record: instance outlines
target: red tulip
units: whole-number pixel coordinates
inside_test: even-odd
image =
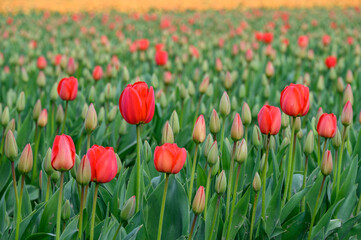
[[[112,180],[116,176],[118,168],[116,156],[112,147],[106,147],[94,145],[87,151],[87,156],[89,160],[91,168],[91,181],[101,183],[106,183]]]
[[[191,45],[189,48],[190,50],[190,52],[194,58],[199,58],[200,56],[200,54],[197,48],[196,47]]]
[[[71,101],[75,99],[77,95],[78,89],[78,80],[74,77],[71,77],[67,78],[63,78],[59,83],[57,88],[58,94],[60,97],[62,99],[66,101]]]
[[[37,66],[39,70],[45,69],[47,65],[47,61],[46,61],[45,57],[41,56],[37,59]]]
[[[307,36],[305,35],[303,35],[299,37],[298,40],[298,44],[300,48],[307,48],[309,40]]]
[[[258,114],[258,122],[260,129],[262,133],[268,135],[268,134],[272,135],[276,135],[279,131],[281,126],[281,112],[279,108],[277,107],[272,106],[268,105],[264,105],[261,109]]]
[[[156,51],[160,51],[164,49],[164,44],[163,43],[159,43],[155,45],[155,47]]]
[[[352,45],[353,43],[353,38],[351,37],[347,37],[347,41],[348,45]]]
[[[67,67],[67,72],[69,75],[73,75],[74,74],[76,70],[76,66],[74,58],[70,57],[68,60]]]
[[[176,174],[181,170],[185,162],[187,157],[187,153],[185,149],[184,148],[180,148],[175,144],[165,143],[165,144],[161,146],[157,146],[155,149],[154,156],[154,164],[157,171],[160,172]]]
[[[263,39],[263,33],[259,32],[256,32],[255,35],[256,40],[258,41],[262,41]]]
[[[325,59],[325,63],[327,67],[328,68],[330,68],[328,69],[335,67],[337,62],[337,58],[333,56],[329,56]]]
[[[58,66],[61,64],[62,56],[61,54],[57,54],[54,59],[54,63],[57,67]]]
[[[157,65],[162,66],[166,64],[168,60],[168,55],[166,51],[160,50],[155,53],[155,61]]]
[[[141,39],[137,41],[137,48],[142,51],[146,51],[148,49],[149,45],[149,40],[147,39]]]
[[[322,114],[318,121],[317,128],[318,135],[327,138],[332,138],[335,136],[337,129],[337,120],[335,115],[333,114],[329,114],[325,113],[323,114]]]
[[[263,34],[262,40],[263,42],[268,44],[272,43],[273,38],[273,34],[269,32],[267,32]]]
[[[324,46],[328,46],[331,42],[331,37],[330,36],[326,34],[326,36],[325,34],[322,38],[322,42]]]
[[[51,160],[51,164],[54,169],[58,171],[67,171],[73,168],[75,160],[76,155],[74,143],[71,137],[67,135],[63,134],[62,135],[58,135],[55,137],[54,142],[52,147]]]
[[[93,71],[93,79],[96,81],[100,80],[102,78],[103,74],[103,70],[101,66],[96,66]]]
[[[309,88],[301,84],[293,84],[291,83],[290,85],[285,87],[285,89],[281,92],[280,103],[282,111],[287,114],[287,115],[296,117],[297,116],[303,116],[307,114],[309,110]]]
[[[123,117],[128,123],[133,124],[148,123],[152,120],[154,113],[155,106],[154,93],[153,87],[148,88],[148,85],[144,82],[137,82],[132,85],[130,83],[123,91],[119,99],[119,108],[121,113]]]

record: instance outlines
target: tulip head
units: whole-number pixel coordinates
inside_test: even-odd
[[[257,147],[261,146],[262,144],[262,135],[260,130],[258,126],[256,124],[253,129],[252,140],[253,144]]]
[[[14,136],[12,131],[10,130],[9,130],[6,135],[4,148],[5,156],[12,162],[14,162],[16,157],[17,157],[18,153],[18,147]]]
[[[45,156],[43,160],[43,168],[48,176],[51,176],[54,171],[53,167],[52,169],[51,160],[51,152],[52,152],[51,148],[48,148],[48,149]]]
[[[40,127],[45,127],[47,125],[48,119],[48,114],[47,109],[43,109],[40,114],[38,119],[37,124]]]
[[[231,130],[231,137],[233,141],[237,141],[241,139],[243,136],[244,131],[243,129],[243,125],[239,114],[237,112],[234,118]]]
[[[71,212],[71,209],[69,200],[66,200],[62,208],[61,217],[64,222],[65,220],[65,222],[69,220]]]
[[[33,111],[33,120],[36,121],[37,121],[40,115],[42,108],[40,99],[39,99],[34,106]]]
[[[340,147],[341,143],[341,135],[339,130],[338,127],[335,135],[332,139],[332,144],[334,148],[338,149]]]
[[[192,209],[196,216],[197,215],[201,214],[203,212],[205,205],[205,194],[204,187],[202,186],[200,186],[197,191],[193,201],[192,208]]]
[[[215,189],[217,193],[217,194],[222,195],[226,190],[227,185],[226,176],[224,170],[222,170],[222,172],[217,176],[215,185]]]
[[[174,142],[174,135],[172,129],[172,128],[169,123],[169,121],[167,121],[164,126],[162,132],[162,144],[169,143],[173,144]]]
[[[121,219],[124,221],[129,221],[133,216],[135,212],[136,204],[136,196],[132,196],[125,202],[121,210],[120,215]]]
[[[225,117],[229,115],[231,109],[230,108],[230,100],[228,95],[227,92],[224,92],[221,98],[219,106],[220,112],[223,117]]]
[[[245,101],[242,106],[242,110],[241,115],[242,121],[243,123],[246,127],[249,126],[252,120],[252,116],[249,106]]]
[[[33,166],[33,153],[30,144],[27,144],[24,149],[20,157],[18,165],[18,169],[20,173],[25,174],[31,171],[31,170]]]
[[[195,126],[194,124],[193,135],[193,141],[197,143],[197,144],[201,143],[205,140],[206,134],[206,130],[205,121],[203,115],[200,115],[196,121]]]
[[[210,132],[213,134],[217,134],[220,130],[220,120],[218,115],[215,109],[213,109],[211,114],[210,121]]]
[[[75,146],[73,141],[71,137],[67,135],[63,134],[62,135],[58,135],[55,137],[52,149],[51,160],[51,164],[54,169],[58,171],[67,171],[74,167],[75,159],[76,155],[75,150]]]
[[[172,129],[174,134],[178,134],[180,129],[179,122],[179,120],[177,112],[174,110],[171,116],[170,121],[170,125]]]
[[[211,166],[212,166],[217,162],[219,155],[218,146],[217,141],[214,141],[210,148],[208,152],[207,161],[210,165]]]
[[[85,155],[84,155],[79,165],[78,170],[77,168],[76,179],[77,183],[84,186],[90,183],[91,179],[91,168],[89,160],[87,156]]]
[[[248,152],[247,145],[247,141],[246,143],[245,139],[242,139],[242,141],[237,143],[236,147],[235,158],[236,161],[241,164],[245,162],[247,158]]]
[[[259,175],[257,171],[254,177],[252,185],[253,189],[256,193],[260,191],[262,185],[260,176]]]
[[[86,115],[84,127],[88,134],[89,134],[93,131],[94,131],[98,124],[97,115],[96,111],[93,104],[91,103],[89,107]]]
[[[330,150],[326,150],[326,151],[323,158],[321,166],[321,171],[324,176],[327,176],[332,173],[333,168],[332,155]]]
[[[184,148],[180,148],[175,144],[165,143],[164,145],[156,147],[154,153],[154,164],[157,171],[166,173],[177,174],[182,168],[185,162],[187,157],[187,153],[185,149]]]
[[[341,121],[344,126],[348,126],[352,123],[353,117],[353,111],[352,106],[350,101],[347,101],[347,102],[344,107],[342,113],[341,117]]]
[[[314,135],[312,130],[310,130],[306,138],[304,148],[304,152],[309,155],[310,153],[311,155],[314,149]]]

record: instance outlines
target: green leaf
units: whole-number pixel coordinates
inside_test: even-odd
[[[54,237],[57,235],[50,233],[36,233],[31,235],[27,238],[25,239],[28,240],[36,240],[49,239],[49,237]]]
[[[214,226],[214,230],[213,235],[211,240],[213,239],[217,239],[217,235],[219,222],[221,217],[220,216],[220,207],[218,207],[217,212],[218,213],[215,212],[217,204],[218,199],[218,195],[215,193],[209,202],[209,207],[207,210],[207,217],[205,223],[205,239],[209,239],[209,235],[210,236],[213,219],[215,214],[217,214],[216,222],[215,222]],[[221,199],[220,197],[219,206],[222,206],[221,201],[222,197]]]
[[[306,194],[310,188],[312,186],[306,186],[306,188],[292,196],[290,200],[286,203],[281,212],[280,221],[283,223],[296,206],[300,206],[299,205],[302,200],[302,199]]]

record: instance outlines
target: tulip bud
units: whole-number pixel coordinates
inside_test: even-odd
[[[352,123],[353,117],[353,111],[352,106],[350,101],[347,101],[347,102],[344,107],[342,113],[341,117],[341,121],[344,126],[348,126]]]
[[[246,97],[246,89],[244,84],[243,83],[240,87],[239,92],[239,98],[243,99],[244,98]],[[242,118],[243,120],[243,117]]]
[[[281,120],[281,124],[282,128],[287,128],[289,124],[289,116],[287,115],[283,112],[282,113]]]
[[[62,105],[59,104],[57,109],[56,116],[56,123],[58,124],[62,124],[64,120],[64,111]]]
[[[75,161],[73,167],[70,171],[71,174],[74,179],[76,179],[77,175],[77,172],[79,168],[81,161],[79,156],[77,155],[75,155]]]
[[[247,141],[246,143],[245,139],[242,139],[242,141],[238,143],[237,143],[236,147],[235,156],[235,160],[240,164],[245,162],[247,158],[248,152],[247,145]]]
[[[148,142],[149,141],[144,141],[144,157],[146,162],[149,162],[151,160],[152,156],[152,151],[150,146]]]
[[[211,167],[212,166],[216,163],[216,162],[219,156],[218,146],[217,141],[214,141],[208,152],[207,161]]]
[[[296,117],[295,120],[296,121],[292,123],[295,124],[295,131],[296,133],[300,131],[301,127],[301,118],[300,117]]]
[[[253,118],[257,118],[258,114],[260,110],[260,108],[258,104],[255,104],[252,109],[252,116]]]
[[[40,99],[38,100],[37,101],[33,109],[33,120],[37,121],[40,115],[42,108]]]
[[[341,143],[341,135],[339,130],[338,128],[335,135],[332,139],[332,143],[333,147],[337,149],[338,148],[340,147]]]
[[[98,120],[100,126],[101,124],[104,120],[105,116],[105,112],[104,107],[101,107],[99,112],[98,115]]]
[[[317,83],[317,90],[319,91],[323,91],[325,87],[324,78],[321,74],[320,76]]]
[[[96,94],[96,90],[94,86],[92,86],[89,91],[88,99],[90,103],[94,103],[95,102]]]
[[[230,111],[230,100],[228,95],[227,92],[224,92],[220,101],[219,108],[221,110],[219,110],[222,116],[225,117],[229,115]]]
[[[114,154],[116,155],[117,165],[118,169],[117,167],[117,175],[118,175],[123,167],[122,163],[118,154]]]
[[[254,145],[258,147],[262,145],[262,135],[260,130],[258,126],[256,124],[253,129],[252,141]]]
[[[268,162],[266,158],[265,157],[266,154],[264,153],[262,156],[260,166],[261,171],[263,171],[263,168],[266,167],[266,172],[268,169]]]
[[[246,127],[249,126],[252,120],[252,117],[250,109],[247,103],[245,101],[242,106],[241,119],[242,117],[243,123]]]
[[[319,119],[323,113],[323,110],[321,106],[318,110],[316,118],[316,126],[317,126]]]
[[[4,132],[6,133],[7,132],[10,130],[13,132],[15,131],[15,119],[11,119],[7,126],[6,127]]]
[[[118,132],[120,136],[122,136],[126,134],[127,132],[127,124],[125,120],[123,118],[120,123],[120,126]]]
[[[265,72],[267,77],[267,78],[271,78],[274,74],[274,67],[272,63],[273,62],[268,62],[266,68]]]
[[[193,211],[195,215],[198,215],[202,213],[204,209],[205,205],[205,194],[204,187],[202,186],[200,186],[197,191],[193,201],[192,208]]]
[[[54,83],[51,89],[50,96],[51,101],[52,101],[54,102],[58,97],[59,96],[57,91],[58,83]]]
[[[66,200],[62,208],[62,210],[61,217],[64,222],[68,221],[70,217],[71,211],[70,204],[69,200]]]
[[[213,109],[211,114],[210,121],[210,130],[212,134],[217,134],[220,130],[220,121],[217,113],[215,109]]]
[[[41,112],[37,122],[37,125],[40,127],[45,127],[47,124],[48,120],[48,116],[47,109],[43,109]]]
[[[252,185],[253,187],[253,189],[255,192],[259,192],[261,188],[262,185],[260,177],[257,171],[254,177]]]
[[[173,144],[174,142],[174,137],[172,129],[169,123],[169,121],[167,121],[164,126],[162,132],[162,145],[166,143],[170,143]]]
[[[39,88],[43,88],[46,84],[46,78],[44,72],[40,71],[38,75],[37,80],[36,82]]]
[[[333,168],[332,155],[330,151],[331,150],[326,150],[326,151],[323,158],[321,166],[321,171],[324,176],[327,176],[332,173]]]
[[[232,88],[233,82],[231,75],[229,72],[227,72],[225,78],[224,77],[224,81],[223,83],[226,90],[228,90]]]
[[[212,166],[211,177],[213,177],[217,175],[219,170],[219,163],[220,165],[219,156],[216,162],[217,163]]]
[[[350,84],[352,83],[354,78],[353,79],[353,74],[351,70],[348,70],[346,76],[346,81],[349,85]]]
[[[193,141],[197,143],[202,143],[205,139],[206,132],[206,128],[204,119],[203,115],[200,115],[196,121],[195,126],[194,124],[193,135]]]
[[[19,111],[19,113],[23,111],[25,107],[25,95],[23,91],[19,94],[19,96],[16,103],[16,109],[18,113]]]
[[[188,83],[188,93],[190,96],[194,96],[195,92],[195,88],[193,83],[194,82],[190,81]]]
[[[222,170],[222,172],[217,176],[215,185],[215,189],[218,194],[221,195],[226,191],[227,184],[226,180],[226,176],[224,170]]]
[[[91,103],[88,109],[85,120],[85,129],[89,135],[92,131],[94,131],[97,126],[98,123],[97,118],[97,114],[93,104]]]
[[[7,106],[4,109],[3,113],[2,111],[1,120],[1,124],[4,126],[2,127],[6,127],[8,125],[10,118],[9,110]]]
[[[337,80],[337,84],[336,85],[338,94],[339,93],[343,93],[344,89],[345,88],[344,83],[341,77],[340,76]]]
[[[206,93],[207,90],[209,85],[209,76],[205,76],[201,83],[199,87],[199,91],[201,95],[202,94]]]
[[[307,154],[312,154],[312,153],[314,149],[314,135],[312,130],[310,130],[306,138],[305,143],[304,152]]]
[[[85,120],[88,110],[88,105],[85,103],[83,106],[81,114],[81,118],[84,120]]]
[[[109,112],[107,115],[107,123],[109,123],[113,122],[115,118],[118,111],[117,112],[118,107],[114,106],[113,107]]]
[[[123,80],[126,82],[128,82],[130,78],[129,72],[126,66],[124,66],[123,69]]]
[[[284,137],[281,143],[280,148],[281,149],[283,149],[288,146],[290,142],[288,137]]]
[[[31,146],[30,144],[27,144],[24,149],[20,157],[18,165],[18,169],[20,173],[25,174],[31,171],[33,164],[33,155],[32,151]]]
[[[89,160],[87,156],[85,155],[84,155],[77,170],[76,176],[76,180],[78,184],[83,185],[83,186],[89,184],[91,180],[91,168]]]
[[[231,137],[233,141],[237,141],[241,139],[243,136],[244,131],[243,129],[243,125],[239,114],[237,112],[234,118],[231,130]]]
[[[207,158],[208,156],[209,151],[214,141],[212,136],[213,135],[209,134],[208,135],[205,142],[204,147],[204,157]]]
[[[354,101],[351,85],[350,87],[350,84],[347,84],[347,85],[344,92],[343,99],[343,104],[346,104],[349,100],[351,103],[352,106]]]
[[[178,134],[179,132],[179,128],[180,128],[179,124],[179,120],[177,112],[174,110],[171,116],[170,121],[170,125],[172,129],[174,134]]]
[[[136,202],[136,198],[137,197],[133,196],[127,200],[124,204],[121,210],[120,216],[123,221],[127,221],[132,218],[135,212]]]
[[[48,176],[52,176],[51,175],[54,171],[53,167],[52,169],[51,160],[51,152],[52,152],[51,148],[48,148],[48,149],[45,156],[43,160],[43,168]]]
[[[14,136],[12,131],[8,131],[6,135],[5,142],[5,155],[9,160],[13,162],[14,161],[18,154],[18,147]]]

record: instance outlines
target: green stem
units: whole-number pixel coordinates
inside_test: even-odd
[[[337,176],[337,168],[338,160],[337,162],[338,156],[338,148],[336,148],[335,151],[335,159],[334,157],[335,161],[333,171],[333,180],[332,189],[334,190],[336,186]]]
[[[321,148],[320,137],[318,134],[318,150],[317,155],[318,159],[317,157],[318,163],[319,168],[321,165],[321,156],[320,152]]]
[[[195,215],[193,219],[192,225],[191,228],[188,239],[189,240],[193,239],[192,238],[193,233],[195,225],[198,215]]]
[[[211,240],[213,235],[215,225],[218,213],[219,204],[220,202],[220,197],[222,196],[218,195],[217,202],[213,217],[212,222],[210,233],[208,240]]]
[[[228,219],[229,215],[229,210],[230,202],[232,187],[233,178],[234,164],[234,159],[237,142],[238,141],[234,141],[232,153],[231,160],[229,175],[228,182],[227,192],[226,205],[226,212],[225,219]]]
[[[38,171],[37,170],[37,161],[39,146],[41,135],[41,128],[39,127],[37,136],[34,138],[36,139],[35,142],[34,155],[32,176],[32,182],[34,183],[35,179],[36,181]]]
[[[68,109],[68,105],[69,101],[66,101],[65,113],[64,118],[62,125],[62,129],[61,134],[63,134],[64,133],[66,121]]]
[[[318,209],[318,205],[322,191],[326,177],[327,176],[324,176],[322,182],[318,196],[316,202],[312,216],[310,228],[308,236],[308,240],[310,240],[312,235],[313,226],[316,214]]]
[[[296,145],[297,140],[297,136],[298,135],[294,134],[293,145],[292,157],[291,164],[291,173],[289,181],[290,182],[288,190],[288,201],[291,198],[292,190],[293,176],[295,164]]]
[[[248,126],[245,126],[245,132],[244,130],[245,138],[246,143],[248,143]]]
[[[47,178],[47,187],[46,191],[45,202],[47,202],[49,198],[51,183],[51,177],[50,174]]]
[[[326,150],[327,142],[328,139],[326,137],[325,140],[323,148],[321,160],[323,160],[324,155]]]
[[[269,147],[270,143],[270,135],[267,135],[266,140],[266,154],[265,159],[263,164],[262,175],[262,217],[265,221],[266,219],[265,212],[266,208],[265,205],[265,201],[266,195],[265,197],[266,191],[266,179],[268,164]]]
[[[15,197],[16,203],[17,208],[19,203],[17,188],[16,177],[15,172],[15,168],[14,163],[15,162],[11,161],[12,172],[13,184]]]
[[[81,186],[81,193],[80,206],[79,223],[79,227],[78,238],[81,239],[82,237],[82,232],[83,216],[84,200],[84,186]]]
[[[356,210],[355,216],[356,216],[360,213],[361,205],[361,195],[360,193],[359,199]]]
[[[166,173],[166,175],[164,189],[162,201],[160,216],[159,220],[158,229],[158,235],[157,240],[160,240],[161,238],[162,233],[162,229],[164,213],[165,205],[166,201],[167,191],[169,179],[169,173]]]
[[[17,127],[18,131],[20,131],[21,123],[21,114],[19,111],[18,116],[18,124],[17,126],[18,128]]]
[[[141,142],[140,133],[140,125],[138,125],[136,126],[137,140],[137,159],[136,164],[137,170],[136,168],[137,173],[136,188],[136,212],[140,211],[139,210],[140,204],[140,185],[141,181],[140,180],[142,176],[141,177],[140,155],[140,146]]]
[[[190,184],[188,195],[188,199],[190,205],[191,203],[192,195],[194,179],[194,176],[197,163],[198,144],[197,142],[196,145],[195,150],[194,157],[192,165],[192,168]]]
[[[225,131],[226,117],[222,117],[222,126],[221,135],[220,150],[221,157],[222,157],[223,151],[223,147],[224,139]],[[222,168],[223,169],[222,165],[222,161],[220,161],[220,167],[218,171],[219,174]]]
[[[207,208],[208,204],[209,191],[210,185],[211,175],[212,171],[212,167],[210,167],[208,174],[206,186],[205,200],[204,215],[204,219],[206,219]]]
[[[226,239],[229,239],[229,236],[233,219],[234,209],[237,196],[237,191],[239,178],[241,167],[243,165],[239,164],[238,166],[236,178],[235,186],[234,186],[232,202],[230,214],[228,226]]]
[[[292,155],[293,148],[295,135],[295,117],[294,117],[292,122],[291,139],[291,143],[289,147],[288,162],[287,167],[287,171],[286,184],[284,189],[284,193],[282,201],[282,205],[281,206],[283,207],[286,201],[289,185],[289,181],[291,174]]]
[[[305,162],[305,166],[304,170],[303,181],[302,190],[305,189],[306,185],[307,174],[308,166],[308,155],[306,155]],[[302,200],[302,205],[301,209],[303,209],[300,211],[304,212],[305,210],[305,195]]]
[[[91,134],[87,134],[87,150],[91,149],[90,148],[90,146]]]
[[[97,194],[99,186],[99,183],[96,183],[95,188],[93,202],[92,210],[91,223],[90,236],[90,240],[93,240],[94,238],[94,226],[95,222],[96,208]]]
[[[60,239],[61,221],[60,222],[61,218],[62,202],[63,185],[64,181],[64,172],[61,172],[61,177],[59,193],[58,205],[57,212],[57,217],[56,234],[56,240],[58,240]]]
[[[120,230],[122,225],[122,221],[121,220],[117,228],[117,229],[113,238],[113,240],[116,240],[116,238]]]
[[[253,204],[252,215],[251,220],[250,235],[249,239],[252,240],[253,235],[253,231],[255,218],[257,203],[258,197],[258,192],[256,192],[255,195],[254,203]]]
[[[337,179],[336,192],[336,196],[338,195],[340,186],[341,169],[342,167],[342,160],[344,148],[344,144],[346,135],[347,126],[346,125],[343,129],[342,138],[341,147],[339,155],[337,170]]]
[[[54,102],[52,102],[51,115],[51,136],[53,136],[55,128],[55,120],[54,122],[55,116],[55,106]]]
[[[18,207],[17,212],[16,227],[15,240],[18,240],[19,238],[19,230],[21,219],[22,200],[24,184],[25,182],[25,176],[23,173],[21,177],[21,182],[20,195]]]

